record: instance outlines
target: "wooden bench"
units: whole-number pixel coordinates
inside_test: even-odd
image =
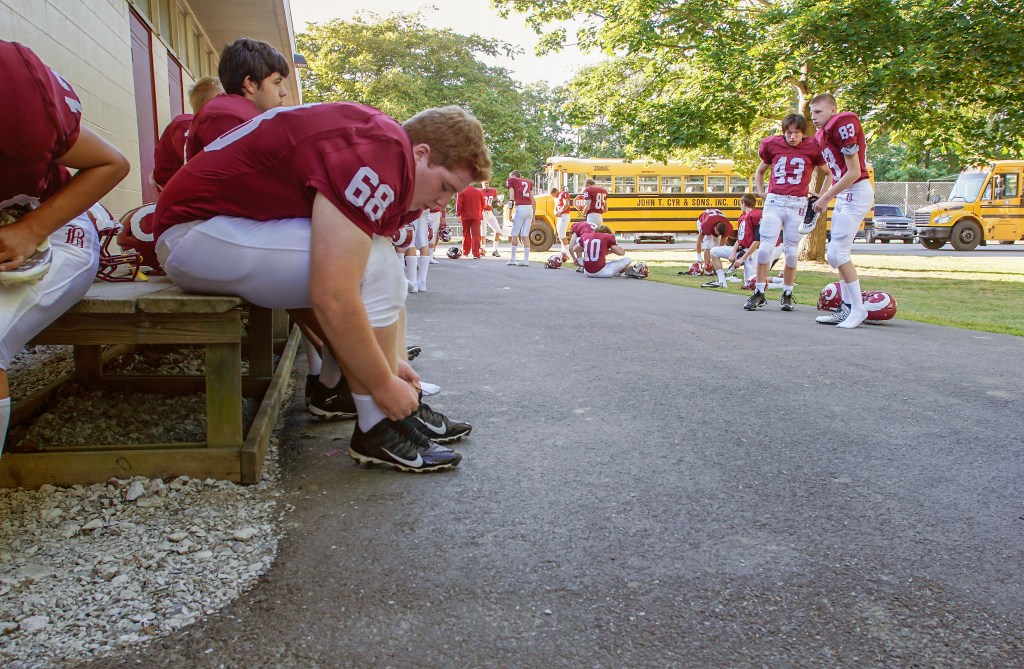
[[[86,297],[33,340],[32,344],[74,345],[74,372],[70,376],[80,381],[150,393],[182,394],[206,392],[206,442],[151,444],[101,444],[85,446],[56,446],[33,451],[5,450],[0,460],[0,487],[36,487],[47,483],[57,485],[86,484],[138,475],[165,478],[183,475],[255,484],[259,479],[264,455],[288,382],[299,340],[297,327],[288,335],[287,314],[251,305],[238,297],[187,295],[162,276],[145,282],[94,283]],[[108,358],[135,344],[196,344],[205,346],[205,376],[141,375],[126,376],[104,375],[103,366]],[[11,426],[32,417],[51,399],[67,377],[28,397],[18,398],[12,408]],[[242,396],[258,398],[261,402],[247,434],[243,434]],[[242,376],[243,348],[249,361],[248,375]],[[274,369],[275,341],[281,357]],[[248,311],[248,332],[244,329],[242,315]]]

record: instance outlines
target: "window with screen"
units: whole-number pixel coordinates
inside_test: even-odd
[[[612,192],[617,193],[630,194],[636,192],[636,177],[614,177],[614,189]]]
[[[612,188],[612,177],[609,175],[594,175],[590,178],[593,178],[595,182],[595,185],[611,192]]]
[[[716,193],[725,193],[727,189],[727,177],[723,176],[710,176],[707,178],[708,192]]]
[[[694,193],[705,192],[704,176],[687,176],[685,179],[685,193]]]
[[[682,177],[676,176],[661,177],[661,190],[665,193],[682,193]]]
[[[658,176],[642,176],[638,178],[638,192],[643,193],[658,193]]]
[[[730,192],[742,194],[750,191],[748,178],[736,176],[732,176],[730,179]]]

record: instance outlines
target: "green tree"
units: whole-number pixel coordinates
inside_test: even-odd
[[[555,50],[570,40],[608,54],[609,60],[580,74],[568,85],[577,99],[574,109],[605,120],[622,135],[626,154],[678,157],[689,153],[724,155],[754,163],[757,140],[776,131],[778,120],[791,110],[805,113],[810,96],[827,90],[837,96],[842,109],[860,113],[869,136],[882,133],[906,148],[905,161],[916,164],[926,155],[954,155],[966,162],[985,157],[1024,155],[1024,87],[1019,86],[1024,48],[1024,11],[1006,0],[763,0],[493,0],[501,13],[520,12],[543,37],[542,47]],[[823,236],[809,254],[821,259]],[[577,27],[573,36],[564,27],[569,20]]]
[[[419,13],[379,16],[362,13],[352,20],[337,19],[308,26],[307,31],[296,36],[297,46],[310,65],[301,78],[305,101],[353,101],[373,106],[401,121],[426,108],[456,104],[469,110],[483,123],[494,162],[494,180],[502,183],[511,169],[532,173],[541,167],[545,153],[559,139],[547,88],[525,88],[515,81],[505,68],[486,65],[482,58],[515,58],[519,49],[502,41],[427,27]]]

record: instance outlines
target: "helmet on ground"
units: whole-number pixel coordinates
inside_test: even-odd
[[[752,277],[746,281],[741,289],[751,291],[755,290],[756,278]]]
[[[826,285],[821,291],[817,303],[818,310],[832,310],[839,309],[842,303],[840,286],[839,282],[834,282]]]
[[[462,256],[462,252],[460,248],[456,246],[453,246],[448,249],[447,254],[448,258],[453,259],[457,259]]]
[[[874,290],[862,292],[863,304],[868,313],[867,321],[872,322],[878,322],[890,320],[895,316],[897,309],[897,304],[895,299],[888,293],[884,291]]]
[[[98,233],[100,244],[100,259],[96,277],[101,280],[108,282],[125,282],[134,280],[139,274],[142,258],[141,254],[133,250],[125,251],[121,249],[113,250],[111,245],[122,231],[122,225],[114,220],[109,211],[101,204],[97,203],[88,209],[87,213]]]
[[[132,250],[138,253],[141,258],[141,264],[151,268],[154,275],[165,275],[155,251],[154,222],[155,203],[150,203],[133,209],[122,215],[119,220],[121,228],[116,237],[117,244],[126,252]]]
[[[451,229],[446,225],[440,228],[438,232],[438,238],[440,242],[447,243],[451,241]]]
[[[649,275],[649,267],[645,262],[639,261],[631,265],[629,268],[636,277],[641,278],[647,278]]]
[[[547,260],[546,264],[546,268],[551,269],[560,269],[563,263],[563,259],[561,254],[552,254]]]
[[[703,273],[703,268],[701,262],[695,262],[690,265],[689,270],[689,274],[695,276],[701,276]]]
[[[34,283],[44,278],[52,266],[53,257],[48,238],[37,246],[36,250],[17,267],[0,273],[0,286],[13,286]],[[14,223],[31,210],[31,206],[27,204],[14,204],[0,210],[0,226],[5,226]]]
[[[395,232],[392,236],[392,241],[395,248],[402,249],[409,247],[413,240],[414,233],[414,229],[412,225],[404,225]]]

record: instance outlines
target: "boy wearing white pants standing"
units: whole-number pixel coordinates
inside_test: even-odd
[[[512,266],[529,266],[529,256],[530,250],[529,233],[534,219],[535,203],[535,197],[533,193],[534,183],[528,179],[522,178],[519,171],[513,170],[510,174],[506,184],[510,191],[511,202],[515,205],[511,235],[511,258],[506,264]],[[516,258],[520,243],[523,247],[523,259],[517,262]]]

